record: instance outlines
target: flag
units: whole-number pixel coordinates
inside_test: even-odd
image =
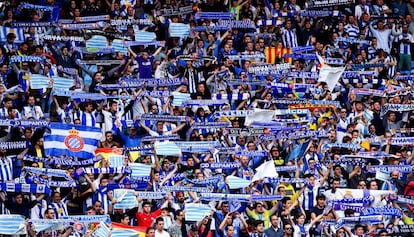
[[[124,40],[118,39],[114,39],[112,42],[111,46],[114,48],[115,52],[121,52],[122,54],[126,54],[128,51],[128,47],[124,44]]]
[[[252,182],[262,179],[266,177],[279,177],[275,168],[274,161],[272,160],[264,163],[257,168],[256,169],[256,173],[251,181]]]
[[[72,78],[61,77],[55,76],[56,77],[52,77],[53,81],[53,88],[56,90],[62,89],[63,90],[67,90],[72,87],[73,87],[74,83],[74,79]]]
[[[285,63],[292,63],[293,59],[291,58],[284,58],[284,55],[287,54],[291,54],[292,52],[293,51],[289,48],[285,48],[269,47],[265,47],[266,62],[272,64],[280,63],[278,61],[278,60],[283,58]]]
[[[157,142],[154,144],[154,148],[156,152],[156,155],[173,156],[177,156],[181,155],[181,150],[174,142],[166,141],[164,142]]]
[[[98,35],[94,35],[88,40],[86,40],[86,47],[89,51],[89,49],[102,48],[107,48],[108,46],[107,40],[105,36]]]
[[[30,88],[33,89],[43,89],[48,87],[49,82],[49,78],[46,76],[39,74],[31,74],[30,79]]]
[[[190,34],[190,28],[188,24],[178,23],[170,23],[169,28],[170,37],[180,37],[189,36]]]
[[[99,224],[99,225],[95,230],[93,235],[97,237],[106,237],[110,236],[111,231],[105,223],[106,222],[101,221]]]
[[[135,41],[140,42],[151,42],[155,40],[156,38],[156,36],[154,32],[143,31],[139,31],[135,33]]]
[[[189,203],[185,205],[185,217],[186,221],[200,221],[205,217],[209,215],[211,210],[210,206],[206,204],[193,203]]]
[[[51,130],[50,134],[46,134],[44,138],[44,142],[45,154],[49,156],[59,156],[64,155],[77,157],[85,159],[94,158],[95,154],[94,153],[100,139],[102,135],[100,128],[91,127],[79,125],[74,125],[58,123],[51,123],[50,126]]]
[[[323,58],[317,54],[317,56],[321,64],[321,68],[320,69],[318,82],[326,82],[330,91],[332,92],[345,69],[345,67],[335,67],[329,66]]]
[[[172,104],[175,106],[182,106],[184,102],[191,99],[191,95],[189,93],[173,92],[172,93],[173,99]]]
[[[138,163],[130,163],[129,165],[131,169],[132,173],[131,172],[131,177],[134,178],[145,177],[150,176],[151,170],[151,165],[147,165]]]
[[[226,178],[230,189],[235,189],[244,188],[250,185],[250,180],[248,180],[234,176],[230,175]]]
[[[275,111],[273,110],[267,110],[257,109],[252,113],[247,115],[245,121],[245,126],[249,126],[253,124],[255,122],[271,122],[273,117],[274,117]]]
[[[7,34],[12,33],[14,33],[16,36],[15,43],[23,43],[25,40],[23,29],[24,28],[19,27],[15,28],[6,27],[4,26],[0,26],[0,42],[5,42],[7,37]]]
[[[120,223],[112,222],[113,229],[112,230],[112,237],[145,237],[145,233],[146,229],[145,227],[133,226],[125,225]]]
[[[301,158],[304,154],[311,140],[309,138],[308,140],[302,143],[297,144],[291,152],[288,159],[289,161]]]
[[[378,204],[382,199],[382,195],[396,194],[395,193],[395,191],[385,190],[375,190],[353,189],[336,189],[334,197],[334,200],[340,200],[338,201],[349,199],[366,200],[371,202],[371,204]],[[352,204],[356,206],[359,205],[364,205],[364,202],[360,201],[362,202],[360,202]]]
[[[123,163],[124,162],[123,149],[121,148],[97,148],[95,151],[95,155],[98,156],[98,155],[102,156],[102,159],[110,162],[110,167],[120,167],[124,166]],[[100,165],[101,161],[99,161],[94,164],[95,168],[97,168],[101,167]],[[122,160],[121,158],[122,156]]]
[[[114,199],[115,197],[117,201],[115,205],[114,204],[114,208],[119,209],[131,209],[137,206],[138,206],[138,204],[137,199],[135,195],[134,190],[128,189],[115,189],[114,192]]]
[[[21,215],[0,215],[0,234],[9,235],[21,235],[26,234],[25,221],[25,217]]]

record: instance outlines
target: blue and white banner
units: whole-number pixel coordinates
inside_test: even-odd
[[[163,16],[169,16],[178,15],[183,16],[187,14],[189,14],[193,12],[193,6],[191,5],[187,6],[186,6],[178,8],[178,10],[177,10],[174,8],[166,8],[160,9],[160,14]]]
[[[19,62],[43,62],[43,59],[41,57],[37,56],[11,56],[10,61],[10,63]]]
[[[234,14],[233,16],[230,12],[198,12],[194,15],[194,19],[196,20],[201,19],[206,19],[213,20],[211,19],[219,20],[226,19],[224,20],[229,20],[234,18]]]
[[[27,148],[27,142],[25,141],[17,141],[15,142],[0,142],[0,149],[9,150],[19,149],[23,149]]]
[[[16,36],[16,39],[13,41],[16,43],[21,43],[25,41],[24,33],[23,28],[13,28],[2,26],[0,26],[0,42],[5,42],[7,38],[7,34],[12,33]]]
[[[222,163],[201,163],[200,166],[201,169],[207,168],[210,169],[235,169],[239,167],[240,167],[240,163],[236,162],[224,162]]]
[[[391,172],[395,170],[397,170],[401,173],[410,173],[414,170],[412,166],[408,165],[370,165],[368,168],[368,172],[371,173],[375,173],[379,171]]]
[[[10,23],[11,27],[16,27],[27,28],[32,27],[36,28],[45,27],[51,27],[55,25],[51,22],[25,22],[15,21]]]
[[[178,23],[170,23],[169,27],[169,31],[170,37],[185,37],[190,35],[190,27],[188,24]]]
[[[266,183],[284,183],[282,182],[289,183],[305,183],[305,179],[301,178],[265,178],[264,181]]]
[[[228,104],[229,101],[225,99],[217,100],[201,99],[203,100],[188,100],[184,101],[183,106],[201,106],[205,105],[210,106],[219,106],[224,104]]]
[[[254,22],[250,20],[225,20],[223,19],[216,24],[217,27],[226,27],[234,29],[255,29],[256,27]]]
[[[135,195],[135,191],[130,189],[115,189],[113,193],[113,197],[116,198],[117,201],[114,206],[115,209],[131,209],[138,206],[137,198]]]
[[[67,90],[72,87],[74,86],[74,80],[73,78],[69,78],[65,77],[54,76],[53,78],[52,76],[53,82],[53,88],[57,90]]]
[[[125,157],[124,155],[112,154],[108,156],[108,160],[110,167],[123,167],[125,163]]]
[[[120,52],[125,55],[128,51],[128,47],[125,42],[124,40],[120,39],[114,39],[111,43],[111,45],[114,49],[115,52]]]
[[[185,122],[189,120],[189,117],[185,116],[164,115],[153,114],[143,114],[140,116],[138,116],[139,119],[144,120],[157,121],[176,122]]]
[[[137,178],[145,176],[150,176],[152,167],[149,165],[138,163],[130,163],[129,166],[131,169],[131,178]]]
[[[31,179],[38,184],[43,184],[48,186],[51,187],[61,187],[66,188],[77,187],[77,185],[75,181],[74,180],[66,181],[58,181],[46,179],[36,176],[33,176],[29,178]]]
[[[366,88],[353,88],[350,93],[352,93],[356,95],[366,95],[371,96],[371,95],[379,97],[381,97],[383,96],[385,91],[381,90],[370,89]]]
[[[111,184],[111,183],[107,185],[108,190],[123,189],[143,190],[147,190],[148,188],[148,182],[146,181],[141,181],[139,182],[132,182],[125,184],[121,184],[115,183]]]
[[[111,236],[111,231],[105,223],[106,222],[101,221],[99,225],[95,230],[93,234],[96,237],[106,237]]]
[[[333,147],[337,147],[344,148],[355,150],[355,149],[359,149],[362,147],[358,144],[344,143],[330,143],[325,145],[329,148]]]
[[[338,188],[336,190],[334,198],[335,202],[342,203],[353,204],[361,206],[365,206],[370,203],[374,203],[379,201],[382,200],[382,196],[384,195],[395,194],[395,191],[383,190],[377,190],[355,189],[346,189]]]
[[[236,176],[230,175],[226,177],[227,186],[228,185],[230,189],[236,189],[248,187],[250,184],[250,180],[240,178]]]
[[[319,77],[319,73],[317,72],[309,72],[297,71],[293,71],[295,72],[290,72],[288,73],[288,77],[299,78],[306,78],[317,79]]]
[[[138,199],[163,199],[165,197],[166,193],[160,192],[136,192],[135,195]]]
[[[250,98],[250,94],[249,93],[229,94],[223,94],[219,93],[217,94],[213,94],[212,97],[213,100],[217,100],[226,99],[230,101],[241,100],[246,100]]]
[[[257,64],[253,64],[255,65],[249,67],[249,72],[258,76],[263,75],[261,76],[275,74],[272,72],[276,71],[287,70],[293,67],[292,66],[292,65],[288,63],[280,64],[274,64],[261,63]],[[230,59],[234,56],[226,56],[229,57]],[[242,55],[234,55],[237,56],[244,56]],[[258,55],[261,56],[261,55],[262,54]],[[254,56],[256,55],[251,55]]]
[[[30,79],[30,88],[33,89],[44,89],[48,87],[49,85],[49,81],[50,81],[48,77],[40,74],[31,74]]]
[[[95,15],[93,16],[88,16],[76,17],[75,21],[77,22],[75,23],[86,22],[95,22],[104,21],[108,21],[110,20],[110,16],[108,15]]]
[[[66,172],[66,170],[55,169],[43,168],[31,167],[27,166],[23,168],[25,169],[24,170],[28,171],[28,172],[40,175],[45,175],[49,177],[60,177],[65,178],[68,180],[70,179]]]
[[[266,59],[266,58],[265,54],[261,53],[257,54],[250,54],[232,55],[228,55],[224,56],[232,60],[253,60],[262,59]],[[275,66],[277,68],[279,64]],[[276,69],[271,69],[274,70],[278,70]],[[289,69],[291,67],[290,65]],[[282,70],[284,69],[279,69]]]
[[[305,7],[308,9],[320,8],[333,6],[346,5],[350,3],[350,1],[348,0],[312,0],[306,2]]]
[[[45,185],[43,184],[30,184],[12,183],[0,183],[0,185],[1,191],[15,193],[21,193],[19,192],[28,193],[32,193],[49,194],[51,193],[51,189]]]
[[[363,40],[352,38],[350,38],[340,37],[336,39],[340,42],[344,42],[352,44],[360,44],[371,45],[371,41],[367,40]]]
[[[83,37],[75,36],[71,36],[49,35],[43,35],[42,39],[44,40],[55,41],[66,42],[70,41],[79,42],[85,42],[85,39]]]
[[[185,206],[185,220],[188,221],[200,221],[204,219],[205,217],[210,215],[211,209],[209,205],[203,204],[191,203],[187,203]]]
[[[187,101],[191,99],[191,94],[187,93],[175,92],[175,91],[171,93],[173,97],[172,105],[175,106],[183,106],[186,100]]]
[[[135,33],[135,41],[140,42],[154,42],[152,41],[156,40],[156,36],[154,32],[143,31],[139,31]]]
[[[386,104],[382,106],[381,114],[384,115],[389,111],[403,112],[408,111],[413,111],[414,109],[414,105],[412,104]]]
[[[147,19],[115,19],[117,20],[112,20],[110,21],[110,25],[115,26],[136,25],[134,24],[141,25],[153,25],[153,22],[151,20]]]
[[[231,124],[227,122],[197,122],[192,125],[192,129],[200,129],[217,128],[225,128],[230,127]]]
[[[211,192],[211,190],[210,189],[206,187],[202,187],[186,186],[163,186],[161,190],[165,192],[190,192],[188,191],[195,192]]]
[[[233,201],[246,202],[250,202],[250,195],[246,194],[233,194],[215,193],[201,193],[200,195],[200,199],[207,201]]]
[[[216,118],[229,117],[245,117],[254,112],[251,110],[228,110],[226,111],[216,111],[214,114],[214,115]]]
[[[211,149],[220,145],[221,144],[217,141],[196,141],[186,142],[178,141],[174,143],[183,151],[190,152],[194,150],[210,151]]]
[[[0,215],[0,234],[7,235],[26,235],[25,217],[21,215],[6,215],[2,214],[4,215]]]
[[[65,30],[75,30],[88,29],[92,30],[95,29],[99,29],[105,24],[103,24],[100,22],[96,23],[82,23],[64,24],[59,24],[59,27]]]
[[[414,144],[414,137],[393,137],[391,141],[392,143],[390,144],[395,145],[400,145],[398,146],[406,145],[410,145]]]
[[[413,81],[414,80],[414,76],[410,75],[400,75],[398,76],[397,76],[393,79],[396,80],[411,81]]]
[[[154,144],[154,148],[157,155],[172,156],[180,156],[181,154],[181,149],[173,142],[165,141],[167,142],[158,142]]]
[[[97,147],[99,141],[102,135],[100,128],[91,127],[87,126],[75,125],[71,125],[59,123],[51,123],[51,133],[44,136],[44,146],[46,155],[58,156],[62,156],[62,155],[78,157],[84,159],[94,158],[95,154],[94,153]]]
[[[371,215],[380,215],[389,216],[402,217],[402,214],[400,209],[393,207],[375,207],[377,208],[372,207],[368,207],[363,210],[363,214],[364,216]]]
[[[142,137],[141,141],[145,142],[162,141],[174,140],[178,140],[181,138],[177,135],[175,134],[173,135],[156,136],[148,136]]]
[[[108,47],[107,37],[100,35],[94,35],[88,40],[86,40],[86,48],[104,48]]]

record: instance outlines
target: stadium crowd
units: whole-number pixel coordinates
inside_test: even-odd
[[[181,0],[54,0],[26,1],[1,1],[0,65],[1,84],[0,133],[0,234],[28,236],[106,236],[98,226],[113,228],[112,236],[117,236],[111,223],[143,227],[147,236],[257,237],[358,236],[410,236],[414,229],[414,206],[413,157],[414,110],[411,66],[414,37],[414,2],[399,0],[320,1],[228,0],[185,1]],[[82,219],[68,224],[44,227],[74,215],[109,216],[111,222]],[[12,213],[24,216],[24,231],[11,233],[5,228]],[[99,131],[99,141],[84,137],[81,131]],[[56,129],[68,132],[61,141]]]

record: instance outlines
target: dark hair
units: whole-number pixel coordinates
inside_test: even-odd
[[[155,223],[158,224],[160,222],[164,222],[164,219],[162,217],[158,217],[158,219],[157,217]]]
[[[153,227],[148,227],[146,230],[146,234],[148,234],[151,230],[155,230],[154,229]]]

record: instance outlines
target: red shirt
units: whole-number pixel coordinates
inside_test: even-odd
[[[149,214],[146,214],[142,212],[136,212],[136,214],[137,222],[138,226],[146,227],[150,227],[153,222],[155,219],[156,218],[161,215],[161,209],[159,209]]]

